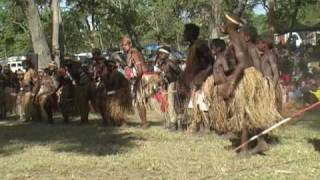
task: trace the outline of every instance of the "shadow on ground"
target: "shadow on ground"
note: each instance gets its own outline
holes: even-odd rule
[[[130,127],[136,127],[137,128],[141,126],[141,123],[139,122],[129,122],[126,124]],[[163,126],[161,122],[157,122],[152,121],[148,123],[151,125],[149,126]]]
[[[315,151],[320,152],[320,139],[314,138],[311,138],[307,139],[307,142],[313,145]]]
[[[110,128],[101,126],[95,121],[91,121],[91,123],[86,125],[82,125],[78,122],[73,122],[69,125],[62,124],[62,120],[53,125],[49,125],[45,123],[13,123],[13,121],[9,121],[8,123],[0,123],[0,156],[6,156],[17,153],[22,152],[27,148],[34,146],[47,146],[54,151],[79,153],[98,156],[111,155],[128,152],[132,148],[138,146],[146,140],[142,137],[131,132],[124,131],[118,128]]]

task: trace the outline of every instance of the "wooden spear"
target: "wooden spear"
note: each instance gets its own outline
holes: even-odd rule
[[[281,121],[276,124],[265,130],[259,134],[252,137],[247,141],[242,144],[233,150],[234,151],[236,152],[237,151],[251,142],[255,140],[261,136],[266,134],[274,129],[275,129],[283,124],[284,124],[299,116],[303,115],[304,113],[313,109],[319,106],[320,106],[320,101],[318,102],[313,104],[297,112],[290,117],[287,118]]]

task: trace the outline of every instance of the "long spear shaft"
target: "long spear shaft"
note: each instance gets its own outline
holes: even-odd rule
[[[319,106],[320,105],[320,101],[307,107],[297,112],[293,115],[292,116],[285,119],[281,121],[276,124],[265,130],[259,134],[252,137],[250,139],[243,143],[239,146],[232,151],[237,151],[251,142],[255,140],[261,136],[266,134],[276,128],[290,121],[294,118],[300,116],[304,113],[313,109]]]

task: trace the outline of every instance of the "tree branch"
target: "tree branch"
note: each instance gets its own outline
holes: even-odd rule
[[[234,13],[240,17],[241,17],[243,13],[245,10],[248,0],[238,0],[238,6],[234,11]]]
[[[19,22],[13,21],[11,21],[12,23],[17,25],[22,29],[23,29],[24,32],[30,32],[28,28],[26,26]]]

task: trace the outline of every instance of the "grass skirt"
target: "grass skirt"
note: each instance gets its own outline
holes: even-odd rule
[[[109,113],[110,117],[115,120],[117,125],[122,125],[125,121],[125,113],[129,113],[133,112],[132,107],[132,100],[129,87],[125,88],[124,88],[117,90],[116,89],[116,93],[112,95],[107,95],[106,100],[106,112]]]
[[[136,93],[134,102],[140,106],[144,106],[147,109],[152,109],[152,107],[149,102],[149,98],[150,98],[155,95],[158,90],[158,87],[161,81],[160,78],[160,76],[156,74],[145,74],[147,75],[143,75],[141,79],[137,82],[135,89],[135,93]]]
[[[64,114],[68,114],[70,116],[76,116],[80,115],[83,110],[89,108],[88,106],[88,102],[89,94],[88,94],[90,86],[89,85],[77,86],[70,85],[66,85],[61,88],[61,93],[59,93],[59,103],[60,109]]]
[[[233,98],[227,103],[219,94],[217,86],[214,85],[214,80],[213,76],[208,77],[199,91],[193,91],[191,97],[193,104],[193,108],[188,110],[189,124],[189,129],[193,131],[198,128],[199,124],[205,121],[211,128],[220,133],[231,132],[240,132],[245,124],[249,129],[249,130],[264,129],[269,127],[282,119],[282,118],[278,110],[279,108],[279,102],[276,100],[282,97],[276,94],[277,90],[271,81],[263,77],[263,75],[254,68],[247,68],[242,79],[235,90]],[[200,93],[204,93],[205,96],[204,101],[208,106],[208,113],[207,118],[205,112],[200,110],[195,100]]]
[[[189,109],[187,114],[188,114],[189,123],[188,130],[191,131],[197,131],[201,123],[208,127],[206,128],[215,129],[216,131],[223,132],[228,131],[230,126],[227,120],[227,107],[225,102],[221,96],[218,96],[218,88],[214,84],[214,76],[209,76],[203,84],[200,90],[197,91],[193,90],[191,95],[192,109]],[[202,102],[202,103],[198,101],[200,96]],[[203,102],[204,105],[202,105],[207,107],[200,107]],[[202,100],[202,96],[204,96]]]
[[[217,86],[214,86],[214,80],[213,76],[210,76],[205,82],[202,87],[205,94],[206,100],[209,105],[210,103],[208,114],[211,128],[218,132],[226,132],[230,131],[231,127],[231,126],[228,120],[227,113],[228,110],[227,105],[223,98],[224,97],[219,96]]]
[[[241,132],[243,125],[247,126],[249,130],[265,129],[276,123],[283,118],[278,111],[276,99],[276,89],[271,81],[263,77],[262,73],[261,73],[252,67],[245,69],[243,78],[239,83],[235,91],[233,100],[229,106],[229,110],[230,117],[228,123],[231,128],[230,130],[234,132]]]

